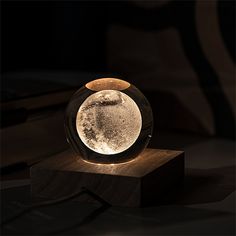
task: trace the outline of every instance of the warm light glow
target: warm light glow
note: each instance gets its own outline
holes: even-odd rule
[[[103,90],[95,93],[86,98],[78,110],[76,120],[76,126],[78,134],[83,143],[89,148],[98,153],[108,155],[120,153],[126,150],[135,143],[140,133],[142,125],[142,119],[140,111],[137,105],[129,96],[122,92],[110,89],[108,90]]]
[[[114,78],[101,78],[90,82],[85,85],[86,87],[87,88],[93,91],[110,90],[124,90],[130,87],[130,83],[126,82],[126,81]]]

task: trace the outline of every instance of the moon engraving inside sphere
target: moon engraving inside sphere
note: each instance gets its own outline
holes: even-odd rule
[[[129,96],[122,92],[114,90],[102,90],[87,97],[78,110],[76,118],[76,128],[79,136],[83,143],[89,148],[98,153],[106,155],[118,154],[126,150],[135,143],[140,133],[142,125],[142,119],[140,111],[136,103]]]

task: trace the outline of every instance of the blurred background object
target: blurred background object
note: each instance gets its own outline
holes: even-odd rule
[[[145,95],[149,100],[153,109],[155,122],[154,139],[161,132],[176,132],[180,134],[188,133],[208,137],[214,136],[230,139],[235,139],[235,117],[236,113],[235,98],[235,2],[219,0],[205,1],[198,0],[190,1],[174,1],[170,0],[148,1],[131,0],[124,1],[2,1],[1,15],[2,19],[2,34],[1,47],[2,51],[1,84],[1,114],[2,156],[13,156],[26,150],[31,146],[33,151],[43,155],[48,152],[42,153],[45,147],[45,134],[39,135],[38,128],[42,131],[41,127],[46,127],[48,140],[58,143],[51,152],[67,147],[63,127],[63,116],[65,107],[74,91],[83,84],[98,77],[111,76],[127,80],[136,85]]]
[[[167,149],[184,150],[186,155],[184,187],[176,195],[170,194],[166,196],[166,203],[143,209],[111,209],[101,215],[94,205],[79,204],[74,201],[34,211],[2,229],[4,235],[28,234],[41,235],[57,229],[58,234],[70,234],[79,235],[88,234],[115,235],[235,235],[235,122],[236,118],[235,89],[235,52],[236,7],[235,1],[227,0],[165,0],[83,1],[79,0],[67,1],[24,1],[2,0],[1,5],[1,80],[0,95],[1,127],[0,131],[1,159],[0,169],[1,173],[1,215],[3,219],[13,215],[31,204],[29,167],[40,161],[69,148],[65,137],[64,126],[65,109],[72,94],[85,83],[100,77],[116,77],[126,80],[138,87],[150,101],[154,115],[154,131],[149,147]],[[91,210],[95,210],[90,217],[83,219]]]

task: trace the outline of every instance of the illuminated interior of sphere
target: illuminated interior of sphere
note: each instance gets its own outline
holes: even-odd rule
[[[87,97],[80,107],[76,117],[76,128],[79,136],[84,144],[89,148],[98,153],[106,155],[118,154],[126,150],[135,143],[140,133],[142,125],[142,119],[140,111],[134,100],[121,91],[113,90],[102,90]]]
[[[65,115],[65,129],[67,140],[76,155],[77,158],[81,158],[85,161],[92,163],[107,164],[116,164],[130,161],[138,157],[148,144],[152,136],[153,122],[152,110],[148,101],[139,89],[128,82],[117,78],[98,78],[87,83],[75,92],[70,101],[67,107]]]

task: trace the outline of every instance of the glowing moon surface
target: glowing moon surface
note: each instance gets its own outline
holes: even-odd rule
[[[135,143],[140,133],[142,125],[142,119],[140,111],[136,104],[129,96],[122,92],[114,90],[102,90],[87,97],[78,110],[76,120],[76,126],[78,134],[83,143],[89,148],[98,153],[108,155],[121,153],[126,150]]]

